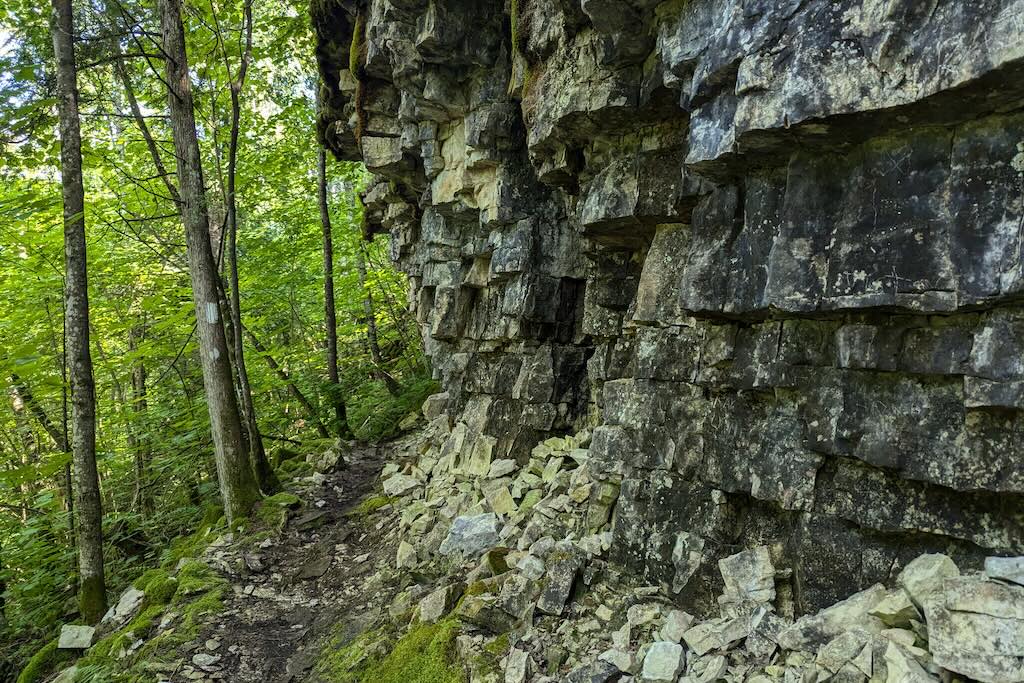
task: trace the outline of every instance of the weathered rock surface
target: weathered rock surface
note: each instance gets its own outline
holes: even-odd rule
[[[410,277],[412,305],[443,392],[423,406],[428,421],[450,416],[454,426],[438,457],[455,478],[493,477],[490,505],[508,514],[524,501],[501,483],[539,440],[593,426],[592,528],[613,531],[613,562],[710,609],[719,581],[716,562],[740,546],[776,546],[772,561],[798,613],[814,611],[882,581],[922,551],[947,551],[965,567],[978,567],[985,555],[1024,553],[1024,271],[1020,247],[1024,232],[1024,0],[825,2],[485,0],[329,0],[314,11],[322,81],[321,140],[340,157],[364,160],[376,178],[366,192],[367,232],[390,232],[393,256]],[[597,490],[613,490],[614,505],[599,504]],[[412,482],[390,480],[394,492]]]
[[[492,512],[478,515],[458,517],[454,522],[447,536],[440,547],[440,553],[445,554],[459,553],[464,556],[473,557],[478,555],[498,542],[499,521],[497,516]]]
[[[91,646],[95,631],[94,627],[86,625],[74,625],[68,624],[61,627],[57,648],[61,649],[84,650]]]
[[[687,611],[716,616],[689,627],[686,641],[709,654],[743,640],[752,651],[827,649],[822,669],[841,679],[884,665],[896,681],[933,676],[909,643],[884,635],[936,620],[936,665],[984,680],[1012,680],[1023,653],[973,643],[974,627],[1016,637],[1020,618],[982,597],[996,591],[1014,606],[1021,566],[997,561],[958,590],[979,612],[937,598],[990,555],[1024,554],[1024,126],[1024,0],[933,1],[595,0],[334,0],[315,4],[323,103],[319,125],[322,141],[340,157],[363,160],[376,177],[365,194],[368,232],[390,233],[393,258],[410,277],[412,306],[443,392],[422,408],[439,442],[421,462],[425,499],[443,502],[411,513],[404,530],[423,539],[424,557],[439,549],[474,554],[512,539],[531,554],[527,581],[540,581],[541,611],[559,615],[585,569],[552,562],[530,545],[574,531],[630,577],[661,589]],[[479,543],[469,543],[460,518],[494,515]],[[685,674],[694,681],[717,677],[717,659]],[[558,443],[586,426],[587,444]],[[411,481],[392,479],[396,496],[414,491]],[[745,547],[763,550],[722,565]],[[798,620],[792,626],[775,623],[776,612]],[[399,563],[417,564],[410,546]],[[565,519],[579,510],[579,529]],[[860,640],[842,636],[853,624]]]

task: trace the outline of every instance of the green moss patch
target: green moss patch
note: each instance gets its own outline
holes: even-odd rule
[[[289,511],[301,507],[302,500],[293,494],[286,492],[282,492],[264,499],[253,511],[252,516],[259,526],[279,531],[283,530],[288,518]]]
[[[93,645],[77,663],[76,683],[153,683],[153,672],[146,667],[153,663],[169,663],[179,659],[182,646],[197,638],[211,616],[221,611],[228,583],[214,571],[199,561],[191,561],[182,566],[176,578],[161,569],[148,570],[133,583],[146,593],[146,601],[141,612],[126,625]],[[157,635],[156,630],[165,621],[165,628]]]
[[[335,642],[325,650],[314,670],[321,680],[336,683],[462,683],[467,680],[466,673],[458,660],[455,648],[455,640],[461,629],[457,619],[450,617],[435,624],[417,624],[403,634],[390,634],[382,630],[368,631],[340,649]]]
[[[393,503],[397,501],[397,498],[381,495],[367,497],[361,500],[357,505],[346,511],[345,515],[356,517],[367,517],[381,508]]]
[[[54,639],[43,647],[32,656],[18,677],[16,683],[35,683],[42,680],[51,673],[55,672],[59,665],[70,660],[70,652],[58,650],[58,639]]]

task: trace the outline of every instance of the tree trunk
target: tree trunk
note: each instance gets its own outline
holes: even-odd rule
[[[15,424],[15,430],[21,442],[21,463],[25,465],[38,461],[38,451],[35,439],[25,414],[25,406],[23,401],[16,390],[11,390],[11,401]],[[25,478],[21,484],[22,500],[22,520],[26,521],[28,514],[28,506],[36,491],[36,483],[34,478]],[[17,453],[16,446],[11,453]]]
[[[104,574],[101,501],[95,451],[95,389],[90,351],[84,201],[77,81],[73,39],[74,35],[71,0],[53,0],[53,20],[52,31],[57,70],[57,84],[61,147],[61,169],[64,225],[66,326],[72,403],[71,443],[75,505],[77,512],[77,538],[79,565],[79,599],[81,616],[87,623],[97,623],[106,611],[106,591]]]
[[[15,392],[45,432],[49,435],[57,449],[62,452],[68,452],[68,446],[64,432],[56,427],[27,385],[18,374],[12,372],[10,376]]]
[[[333,267],[333,240],[327,193],[326,160],[326,152],[321,146],[318,156],[318,186],[319,206],[323,235],[324,289],[327,359],[330,400],[334,408],[338,434],[342,438],[352,438],[347,422],[346,406],[339,382],[337,335],[337,324],[335,304]]]
[[[226,183],[227,187],[226,253],[230,291],[229,303],[233,331],[234,359],[236,370],[243,422],[247,433],[250,459],[260,487],[266,493],[276,492],[281,487],[269,463],[258,427],[250,383],[245,362],[241,325],[240,293],[237,257],[237,235],[238,231],[236,189],[237,156],[241,114],[240,93],[243,86],[251,57],[253,20],[251,0],[246,0],[243,10],[244,16],[245,47],[237,77],[232,80],[230,86],[231,108],[231,122]]]
[[[148,427],[145,423],[148,410],[147,387],[147,372],[143,356],[136,356],[133,361],[131,378],[132,390],[132,403],[133,423],[129,436],[134,455],[135,473],[135,487],[132,507],[147,517],[153,514],[154,508],[151,473],[150,475],[151,451]],[[145,336],[145,328],[141,325],[134,325],[129,332],[129,348],[131,352],[138,353],[139,346]]]
[[[312,405],[286,372],[266,350],[263,345],[248,328],[242,326],[243,330],[248,336],[253,346],[263,357],[268,365],[286,385],[290,393],[302,406],[321,437],[330,439],[330,434],[324,426]]]
[[[366,320],[366,337],[376,375],[384,382],[389,392],[395,396],[400,394],[401,388],[397,381],[384,369],[382,356],[378,341],[374,306],[372,296],[366,282],[367,273],[363,246],[360,242],[357,249],[357,266],[360,286],[363,296],[363,307]]]
[[[198,337],[205,389],[207,396],[219,483],[226,515],[230,524],[247,515],[261,496],[243,444],[241,423],[233,385],[227,345],[218,302],[218,272],[210,244],[210,228],[193,107],[181,13],[181,0],[159,0],[172,132],[174,142],[179,192],[182,199],[181,213],[186,232],[186,244],[196,313]]]

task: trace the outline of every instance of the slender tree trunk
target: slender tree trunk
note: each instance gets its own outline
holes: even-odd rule
[[[227,188],[226,197],[227,210],[226,221],[226,261],[230,291],[229,303],[233,333],[233,350],[243,422],[246,432],[251,463],[261,489],[268,494],[279,490],[280,484],[270,466],[260,435],[244,354],[244,348],[241,330],[241,314],[237,251],[238,224],[236,191],[237,159],[241,112],[240,95],[246,76],[251,57],[253,20],[251,0],[246,0],[243,6],[245,45],[238,74],[230,82],[231,117],[226,184]],[[225,55],[225,62],[230,74],[230,63]]]
[[[146,417],[148,410],[147,387],[147,372],[143,356],[136,356],[133,361],[131,381],[132,385],[132,403],[133,423],[130,435],[133,447],[135,466],[135,488],[132,507],[146,516],[152,515],[154,508],[151,473],[151,450]],[[145,328],[141,325],[134,325],[129,332],[129,349],[134,353],[138,353],[139,346],[145,337]]]
[[[3,567],[2,557],[3,553],[3,548],[1,543],[0,545],[0,630],[6,629],[7,624],[6,611],[6,600],[5,596],[6,592],[6,584],[4,580],[2,571]]]
[[[15,390],[11,390],[11,401],[15,422],[15,429],[21,441],[21,460],[23,465],[27,465],[38,460],[37,445],[25,414],[25,407],[24,402]],[[22,516],[23,521],[27,519],[29,502],[35,494],[35,480],[31,478],[26,478],[21,485],[23,509]],[[17,453],[17,447],[11,453]]]
[[[51,339],[51,345],[54,356],[59,362],[59,367],[62,380],[61,391],[62,426],[61,439],[58,445],[62,452],[67,452],[68,434],[68,390],[66,352],[66,329],[62,322],[62,331],[61,344],[59,350],[57,345],[54,321],[50,309],[49,296],[44,301]],[[69,461],[64,464],[63,475],[63,482],[58,484],[64,496],[64,506],[68,514],[70,538],[74,537],[74,508],[73,501],[71,465]],[[64,304],[62,295],[62,313]]]
[[[210,228],[193,107],[181,13],[181,0],[159,0],[172,132],[174,143],[178,182],[196,315],[199,345],[219,482],[226,515],[230,524],[247,515],[261,496],[243,444],[241,423],[233,385],[226,340],[218,302],[218,272],[210,244]]]
[[[101,500],[95,450],[95,390],[89,341],[89,314],[87,288],[87,270],[81,145],[71,0],[53,0],[53,39],[57,70],[58,107],[60,123],[62,188],[64,215],[66,330],[70,371],[72,414],[71,442],[75,506],[78,512],[77,537],[79,564],[79,598],[81,615],[87,623],[97,623],[106,610],[106,593],[104,573]]]
[[[376,375],[384,382],[390,394],[397,396],[401,391],[400,385],[384,368],[382,356],[378,342],[375,311],[372,295],[366,281],[367,272],[363,247],[360,242],[357,251],[357,265],[360,288],[363,294],[363,307],[366,320],[366,337]]]
[[[63,452],[68,452],[68,444],[64,432],[56,427],[25,382],[17,373],[10,374],[15,393],[43,429],[52,440],[57,449]]]
[[[249,338],[254,348],[265,360],[268,365],[286,385],[290,394],[302,405],[309,419],[314,425],[321,437],[330,439],[330,434],[323,424],[312,405],[286,372],[268,352],[263,345],[248,328],[243,326],[243,330]]]
[[[327,356],[327,363],[330,399],[333,405],[339,438],[351,438],[351,432],[348,426],[345,401],[340,388],[338,366],[337,326],[335,302],[333,268],[333,239],[328,200],[326,169],[326,152],[321,146],[318,156],[318,188],[319,206],[323,235],[324,290]]]

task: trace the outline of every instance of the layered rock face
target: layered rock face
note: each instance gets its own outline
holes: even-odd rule
[[[368,0],[317,0],[314,9],[322,83],[321,139],[339,158],[362,159],[376,177],[365,196],[369,233],[390,232],[393,258],[410,277],[413,302],[428,354],[447,394],[430,408],[447,410],[454,425],[445,451],[457,464],[526,457],[537,440],[591,427],[590,457],[619,496],[611,518],[613,561],[692,604],[710,604],[721,587],[716,560],[755,545],[768,545],[790,575],[789,597],[797,614],[810,612],[895,575],[920,552],[941,550],[969,568],[987,554],[1024,553],[1024,78],[1024,0],[671,0]]]

